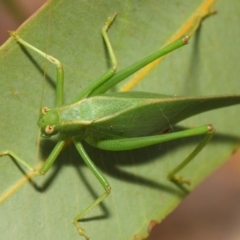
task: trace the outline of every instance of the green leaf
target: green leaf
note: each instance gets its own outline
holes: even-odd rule
[[[183,139],[133,151],[119,152],[101,151],[86,145],[88,153],[110,182],[113,192],[104,202],[89,213],[82,224],[90,238],[99,240],[112,239],[118,240],[141,239],[147,236],[154,221],[160,221],[179,204],[182,199],[215,169],[222,164],[236,147],[239,139],[240,132],[238,115],[240,107],[235,106],[195,116],[173,127],[174,131],[212,123],[217,131],[216,135],[195,160],[180,173],[192,181],[191,187],[179,188],[166,179],[167,174],[191,151],[201,138]],[[65,103],[69,102],[81,89],[103,73],[110,66],[100,31],[106,20],[115,10],[119,15],[108,32],[121,69],[159,49],[181,27],[200,5],[201,1],[125,1],[82,1],[55,0],[50,2],[40,11],[20,28],[18,33],[22,38],[47,53],[51,54],[62,62],[65,72]],[[1,157],[0,162],[0,202],[1,214],[0,225],[6,239],[81,239],[71,221],[73,217],[95,200],[103,191],[100,185],[78,155],[73,146],[69,146],[62,153],[45,177],[38,177],[24,182],[26,170],[8,157]],[[217,1],[216,7],[219,13],[205,20],[200,30],[187,46],[172,53],[141,82],[135,89],[145,91],[176,95],[200,95],[239,94],[239,55],[237,50],[239,46],[239,1]],[[23,49],[11,38],[1,49],[0,69],[1,79],[0,151],[10,149],[36,167],[48,156],[57,140],[40,140],[37,124],[40,106],[54,106],[55,94],[55,67],[33,52]]]

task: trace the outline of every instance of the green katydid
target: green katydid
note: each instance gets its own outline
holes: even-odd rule
[[[212,137],[214,133],[214,129],[212,125],[207,125],[178,132],[161,134],[165,132],[173,125],[191,116],[207,111],[240,103],[240,95],[204,97],[178,97],[142,92],[128,92],[106,93],[109,89],[146,65],[166,54],[182,46],[186,45],[193,34],[198,28],[203,18],[209,15],[211,11],[203,13],[197,17],[195,23],[188,33],[167,46],[146,58],[116,73],[117,61],[107,34],[107,30],[115,19],[116,14],[109,18],[102,30],[102,34],[112,63],[112,67],[78,94],[69,105],[63,105],[63,67],[60,61],[36,48],[22,39],[14,32],[9,33],[18,42],[25,47],[34,51],[45,58],[56,66],[57,70],[56,99],[56,107],[52,108],[43,107],[38,122],[41,131],[41,136],[47,138],[59,133],[59,140],[49,156],[43,165],[39,170],[35,169],[12,151],[8,150],[0,153],[0,156],[8,155],[12,157],[29,169],[34,171],[35,175],[43,175],[49,170],[61,151],[68,138],[72,138],[74,144],[81,157],[96,177],[104,189],[104,193],[85,209],[76,216],[73,221],[77,228],[80,235],[84,236],[88,239],[84,229],[78,223],[83,217],[87,213],[105,199],[110,193],[111,189],[109,183],[96,167],[86,152],[82,144],[83,140],[95,147],[111,151],[121,151],[145,147],[155,144],[182,138],[198,135],[206,135],[203,139],[197,146],[167,177],[171,180],[180,183],[190,183],[186,180],[175,175],[194,158],[199,153]]]

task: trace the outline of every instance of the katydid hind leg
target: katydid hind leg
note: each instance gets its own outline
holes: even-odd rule
[[[205,136],[194,149],[182,162],[169,173],[167,177],[168,177],[169,180],[180,184],[185,184],[190,185],[191,182],[187,179],[184,178],[180,176],[175,176],[187,165],[198,155],[211,139],[213,136],[215,131],[212,125],[209,125],[208,128],[208,132],[204,133],[206,134]]]
[[[184,183],[188,184],[189,181],[175,175],[188,164],[203,148],[209,142],[212,137],[214,133],[214,129],[212,125],[205,125],[203,126],[185,130],[178,132],[169,133],[160,135],[142,137],[132,138],[121,139],[109,140],[103,140],[95,142],[89,139],[86,139],[89,144],[93,146],[104,150],[115,151],[119,151],[130,150],[149,146],[160,143],[192,136],[205,135],[203,139],[197,146],[189,155],[188,157],[184,159],[182,163],[181,163],[172,171],[168,175],[168,179],[180,183]]]
[[[195,20],[192,26],[188,32],[183,36],[179,38],[152,54],[145,58],[140,60],[124,69],[123,69],[119,71],[110,79],[103,84],[101,86],[100,84],[98,88],[95,88],[91,91],[90,96],[93,96],[105,93],[117,84],[124,80],[128,77],[144,67],[149,64],[155,60],[160,58],[173,51],[187,44],[194,33],[196,32],[200,25],[203,19],[210,15],[211,15],[216,12],[209,10],[208,8],[208,10],[201,14],[197,15]]]
[[[80,235],[83,235],[87,240],[88,238],[84,229],[79,225],[79,221],[89,212],[95,207],[101,203],[110,193],[111,192],[111,188],[108,182],[101,172],[99,171],[86,152],[81,142],[78,141],[78,139],[73,138],[74,143],[77,150],[84,161],[88,167],[92,172],[95,176],[104,189],[104,193],[101,195],[91,204],[77,215],[74,217],[73,222],[77,229]]]

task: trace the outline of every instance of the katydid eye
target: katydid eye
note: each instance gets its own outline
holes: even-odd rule
[[[45,114],[49,111],[49,108],[47,107],[43,107],[42,109],[42,113]]]
[[[54,131],[54,127],[49,125],[47,127],[46,125],[45,132],[46,134],[50,134]]]

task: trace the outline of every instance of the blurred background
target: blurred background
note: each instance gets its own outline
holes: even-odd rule
[[[153,229],[148,240],[158,240],[162,239],[173,240],[203,240],[207,239],[216,240],[240,240],[240,150],[232,155],[232,158],[223,166],[214,173],[207,179],[178,206],[167,218],[163,220],[161,224],[156,225]],[[44,4],[47,0],[0,0],[0,45],[2,45],[8,38],[7,30],[15,30],[28,18]]]

